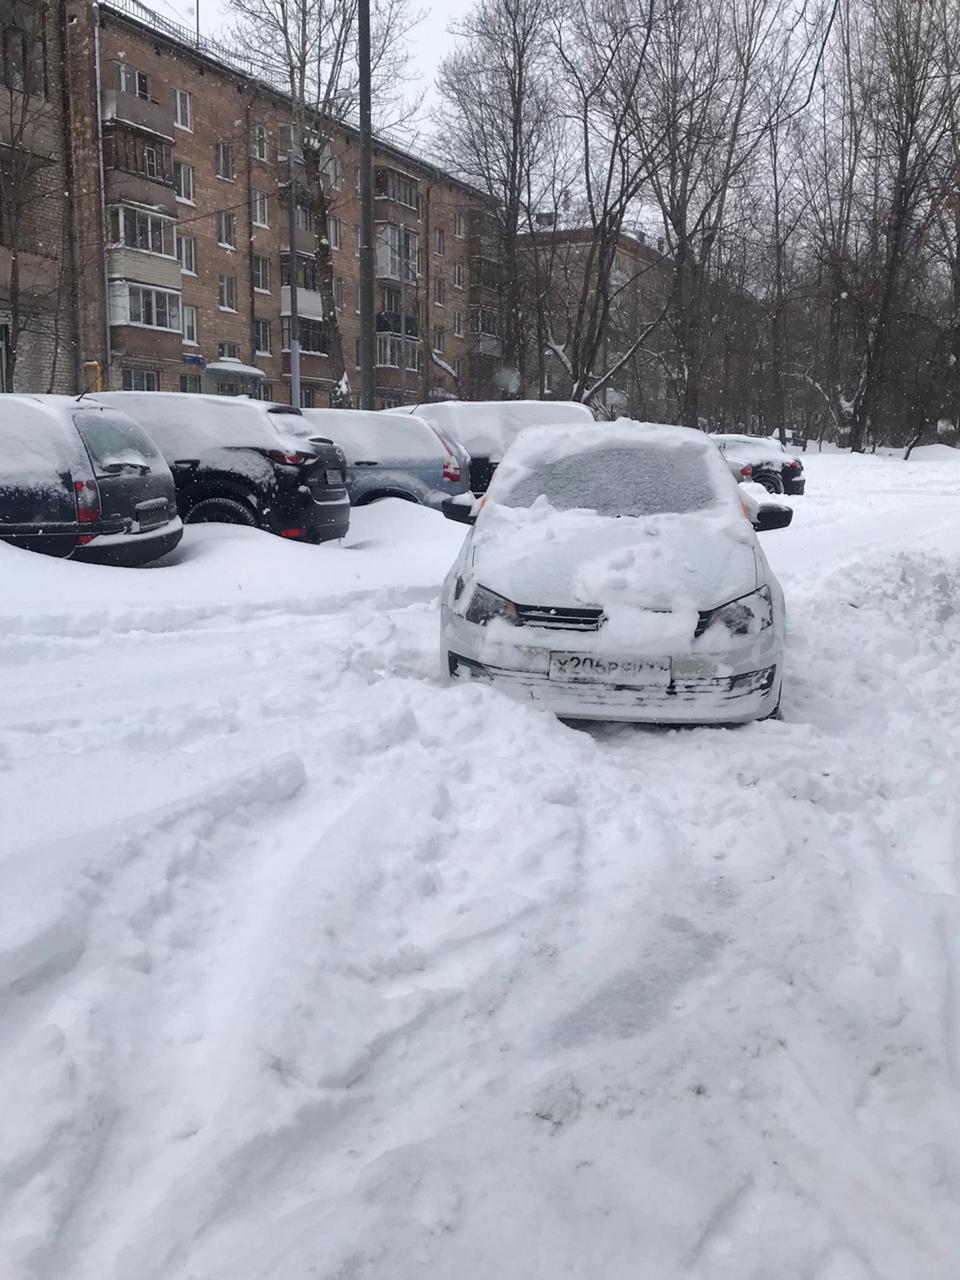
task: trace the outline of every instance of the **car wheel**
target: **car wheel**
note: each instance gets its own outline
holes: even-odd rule
[[[755,481],[772,494],[784,494],[784,486],[781,477],[772,473],[763,473],[754,477]]]
[[[186,523],[222,523],[255,527],[257,523],[256,515],[244,502],[233,498],[223,496],[202,499],[192,507],[186,517]]]

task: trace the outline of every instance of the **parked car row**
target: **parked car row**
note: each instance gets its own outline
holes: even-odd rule
[[[712,437],[738,480],[751,480],[774,494],[802,495],[806,489],[802,461],[796,453],[785,448],[777,439],[745,435],[711,433]]]

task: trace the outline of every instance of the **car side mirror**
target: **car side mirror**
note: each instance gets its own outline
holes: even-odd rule
[[[470,497],[464,502],[455,497],[444,499],[441,504],[441,511],[445,518],[464,524],[473,525],[476,519],[474,511],[474,499]]]
[[[791,524],[793,516],[793,509],[784,505],[776,504],[762,504],[752,522],[754,529],[759,532],[779,529],[787,527]]]

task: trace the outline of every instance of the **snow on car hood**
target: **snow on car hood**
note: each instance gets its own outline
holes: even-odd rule
[[[543,503],[524,510],[488,506],[482,513],[473,537],[473,581],[519,604],[549,607],[602,607],[606,615],[605,643],[623,640],[639,646],[648,638],[662,648],[664,642],[690,644],[699,614],[755,590],[759,584],[754,533],[745,518],[717,508],[694,514],[609,518],[582,511],[559,513]]]

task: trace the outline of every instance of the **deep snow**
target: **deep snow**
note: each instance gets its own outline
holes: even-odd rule
[[[437,588],[464,531],[431,512],[391,503],[356,511],[348,547],[303,548],[248,531],[190,530],[175,564],[140,572],[58,563],[0,547],[0,843],[0,1098],[0,1275],[5,1280],[387,1280],[559,1280],[956,1280],[960,1255],[960,740],[960,468],[953,459],[918,461],[807,455],[808,488],[791,529],[762,537],[787,594],[789,634],[783,721],[730,730],[572,729],[480,686],[446,689],[437,682]]]

